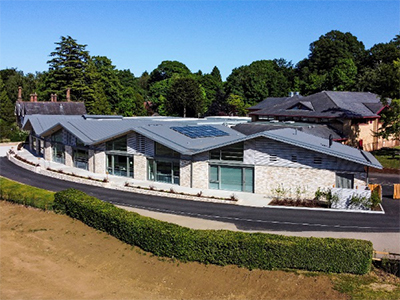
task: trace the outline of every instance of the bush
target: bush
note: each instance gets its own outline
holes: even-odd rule
[[[226,265],[231,264],[245,267],[270,270],[288,268],[339,273],[343,272],[361,274],[367,273],[370,269],[372,260],[372,243],[368,241],[345,239],[290,237],[270,234],[235,232],[220,230],[195,230],[141,216],[135,213],[124,210],[74,189],[69,189],[55,194],[54,210],[68,215],[81,221],[94,228],[104,231],[129,244],[137,246],[156,255],[179,259],[183,261],[195,261],[220,265]]]
[[[52,192],[45,190],[26,185],[10,180],[0,177],[0,199],[20,204],[26,205],[45,210],[52,210],[54,201],[54,192]]]

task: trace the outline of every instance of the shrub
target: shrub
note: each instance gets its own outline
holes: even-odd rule
[[[179,259],[183,261],[195,261],[220,265],[232,264],[252,269],[256,268],[269,270],[290,268],[329,272],[343,272],[361,274],[367,273],[370,269],[372,258],[372,243],[368,241],[345,239],[290,237],[270,234],[235,232],[220,230],[195,230],[141,216],[135,213],[124,210],[74,189],[70,189],[55,194],[55,202],[54,209],[58,212],[64,213],[83,222],[92,227],[104,231],[129,244],[137,246],[156,255]]]
[[[378,207],[381,202],[381,197],[380,199],[379,191],[378,189],[374,189],[371,193],[371,199],[370,197],[371,207],[373,208]]]

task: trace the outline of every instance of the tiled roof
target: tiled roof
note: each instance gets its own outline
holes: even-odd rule
[[[342,92],[325,91],[300,98],[300,96],[277,98],[268,98],[261,102],[255,106],[249,108],[250,115],[279,116],[318,117],[319,118],[370,118],[378,117],[377,113],[384,107],[377,95],[367,92]],[[303,110],[299,109],[291,109],[299,103],[308,108]]]
[[[86,110],[84,102],[29,102],[17,101],[15,110],[17,115],[20,116],[39,114],[44,115],[81,115],[86,114]]]

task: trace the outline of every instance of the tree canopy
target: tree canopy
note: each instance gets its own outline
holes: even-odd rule
[[[49,67],[47,71],[28,74],[13,68],[0,70],[2,106],[3,125],[6,119],[12,120],[10,105],[16,100],[19,86],[22,86],[22,99],[29,99],[29,95],[36,92],[40,101],[50,101],[50,94],[57,93],[59,101],[65,101],[66,89],[71,88],[71,101],[84,101],[88,112],[92,114],[118,114],[126,116],[154,114],[183,116],[224,115],[245,115],[246,108],[263,100],[267,97],[280,97],[287,96],[289,91],[297,91],[303,95],[307,95],[325,90],[374,92],[384,98],[400,99],[400,35],[396,35],[390,42],[377,44],[368,49],[351,33],[332,30],[310,43],[310,54],[295,66],[283,58],[270,60],[259,60],[246,65],[235,67],[224,82],[216,65],[208,74],[200,70],[194,73],[182,62],[166,60],[161,62],[155,69],[149,72],[145,71],[137,78],[130,70],[118,70],[110,58],[103,56],[91,56],[85,44],[81,44],[70,36],[62,36],[51,53],[48,61]],[[393,100],[392,107],[382,117],[385,125],[380,135],[398,130],[396,115],[398,100]]]

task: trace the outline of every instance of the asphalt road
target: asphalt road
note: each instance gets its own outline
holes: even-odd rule
[[[347,232],[400,232],[400,201],[384,198],[383,204],[386,214],[376,214],[301,210],[274,208],[259,208],[234,205],[192,201],[146,195],[103,188],[54,179],[28,171],[13,164],[4,157],[0,157],[0,175],[29,185],[53,191],[58,191],[70,188],[75,188],[83,191],[102,200],[116,204],[154,211],[231,223],[235,224],[239,230],[298,231],[324,231]]]

